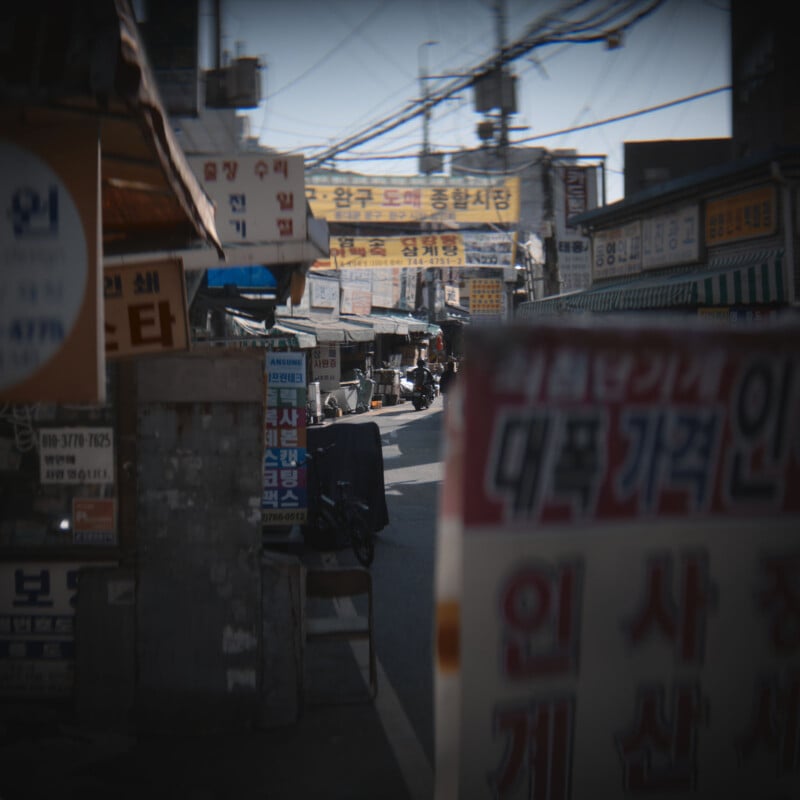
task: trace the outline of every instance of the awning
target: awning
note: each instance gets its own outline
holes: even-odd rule
[[[368,326],[372,327],[376,334],[407,335],[408,331],[408,327],[399,321],[387,318],[381,315],[370,315],[344,314],[339,317],[346,321]]]
[[[0,16],[7,46],[4,63],[9,67],[0,88],[0,107],[15,120],[51,129],[56,145],[58,127],[73,115],[98,119],[102,165],[102,230],[104,255],[187,249],[198,244],[212,244],[216,257],[225,257],[216,231],[214,208],[190,168],[174,136],[128,2],[124,0],[77,0],[67,3],[4,4]]]
[[[522,319],[544,313],[577,312],[602,312],[648,310],[661,310],[719,306],[787,303],[788,299],[783,253],[781,248],[712,258],[705,269],[686,271],[622,282],[519,304],[516,316]]]
[[[397,333],[402,335],[426,333],[428,329],[428,323],[422,320],[417,319],[409,315],[396,314],[380,312],[374,312],[369,318],[378,318],[392,323],[397,325]]]
[[[312,334],[289,329],[277,323],[267,330],[263,322],[258,322],[237,315],[232,317],[234,329],[245,338],[252,338],[254,343],[264,346],[277,349],[309,349],[315,347],[317,343],[316,337]]]
[[[348,343],[374,341],[376,331],[370,326],[353,322],[349,322],[342,318],[322,315],[309,314],[302,316],[279,316],[275,323],[290,331],[312,334],[316,337],[318,343]]]

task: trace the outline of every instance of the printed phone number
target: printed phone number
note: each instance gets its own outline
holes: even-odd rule
[[[40,443],[42,448],[57,449],[106,448],[110,448],[112,444],[110,431],[88,432],[74,431],[55,433],[50,433],[42,431],[40,435]]]

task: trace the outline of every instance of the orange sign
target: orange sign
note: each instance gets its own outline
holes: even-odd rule
[[[75,532],[90,532],[113,531],[115,527],[115,499],[111,499],[74,497],[73,502],[73,528]]]
[[[0,191],[4,204],[0,219],[0,403],[97,403],[106,400],[100,300],[100,156],[98,124],[88,120],[67,120],[62,116],[44,113],[27,115],[25,119],[0,117]]]
[[[105,309],[106,354],[109,359],[157,352],[189,350],[189,340],[187,304],[182,262],[176,259],[108,267],[103,270]]]
[[[706,205],[706,245],[712,245],[774,234],[777,228],[777,208],[775,188],[771,186],[764,186],[759,188],[718,199],[708,201]]]

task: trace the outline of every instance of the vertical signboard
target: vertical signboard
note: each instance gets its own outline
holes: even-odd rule
[[[262,518],[265,525],[289,525],[305,521],[307,512],[306,453],[306,374],[304,353],[296,352],[271,352],[266,355],[267,393],[265,408],[265,450],[263,475]]]
[[[437,569],[439,622],[437,662],[437,800],[456,797],[549,800],[648,797],[795,797],[800,783],[800,545],[797,534],[800,529],[800,326],[739,329],[683,320],[679,329],[640,318],[604,323],[571,320],[469,334],[462,417],[451,422],[464,469],[446,473]],[[445,609],[457,605],[458,635],[446,637]]]
[[[263,243],[280,241],[301,240],[306,238],[306,203],[304,191],[304,157],[281,154],[259,154],[233,153],[225,156],[190,156],[188,160],[200,183],[216,205],[216,227],[223,244]]]
[[[4,123],[0,144],[0,402],[99,403],[105,399],[102,314],[100,275],[100,200],[99,137],[96,123],[59,120],[57,131],[58,147],[53,147],[53,128],[42,125]]]
[[[571,217],[597,206],[597,185],[594,168],[574,166],[558,166],[555,174],[561,179],[553,181],[554,209],[558,262],[559,286],[562,293],[588,288],[591,284],[592,276],[589,237],[582,235],[581,231],[568,225]]]

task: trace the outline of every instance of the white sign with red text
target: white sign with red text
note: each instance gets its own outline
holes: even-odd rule
[[[307,235],[304,160],[302,156],[259,153],[234,153],[228,155],[190,156],[188,160],[196,176],[216,206],[216,228],[223,245],[267,243],[305,239]]]
[[[800,499],[800,326],[740,329],[686,321],[679,330],[644,318],[605,322],[578,320],[476,332],[468,337],[462,423],[455,423],[465,468],[445,477],[444,497],[457,497],[458,508],[443,509],[439,561],[451,526],[460,527],[456,581],[440,579],[439,604],[457,594],[459,629],[458,670],[436,675],[440,720],[437,724],[438,800],[460,797],[547,800],[647,797],[791,797],[800,785]]]

